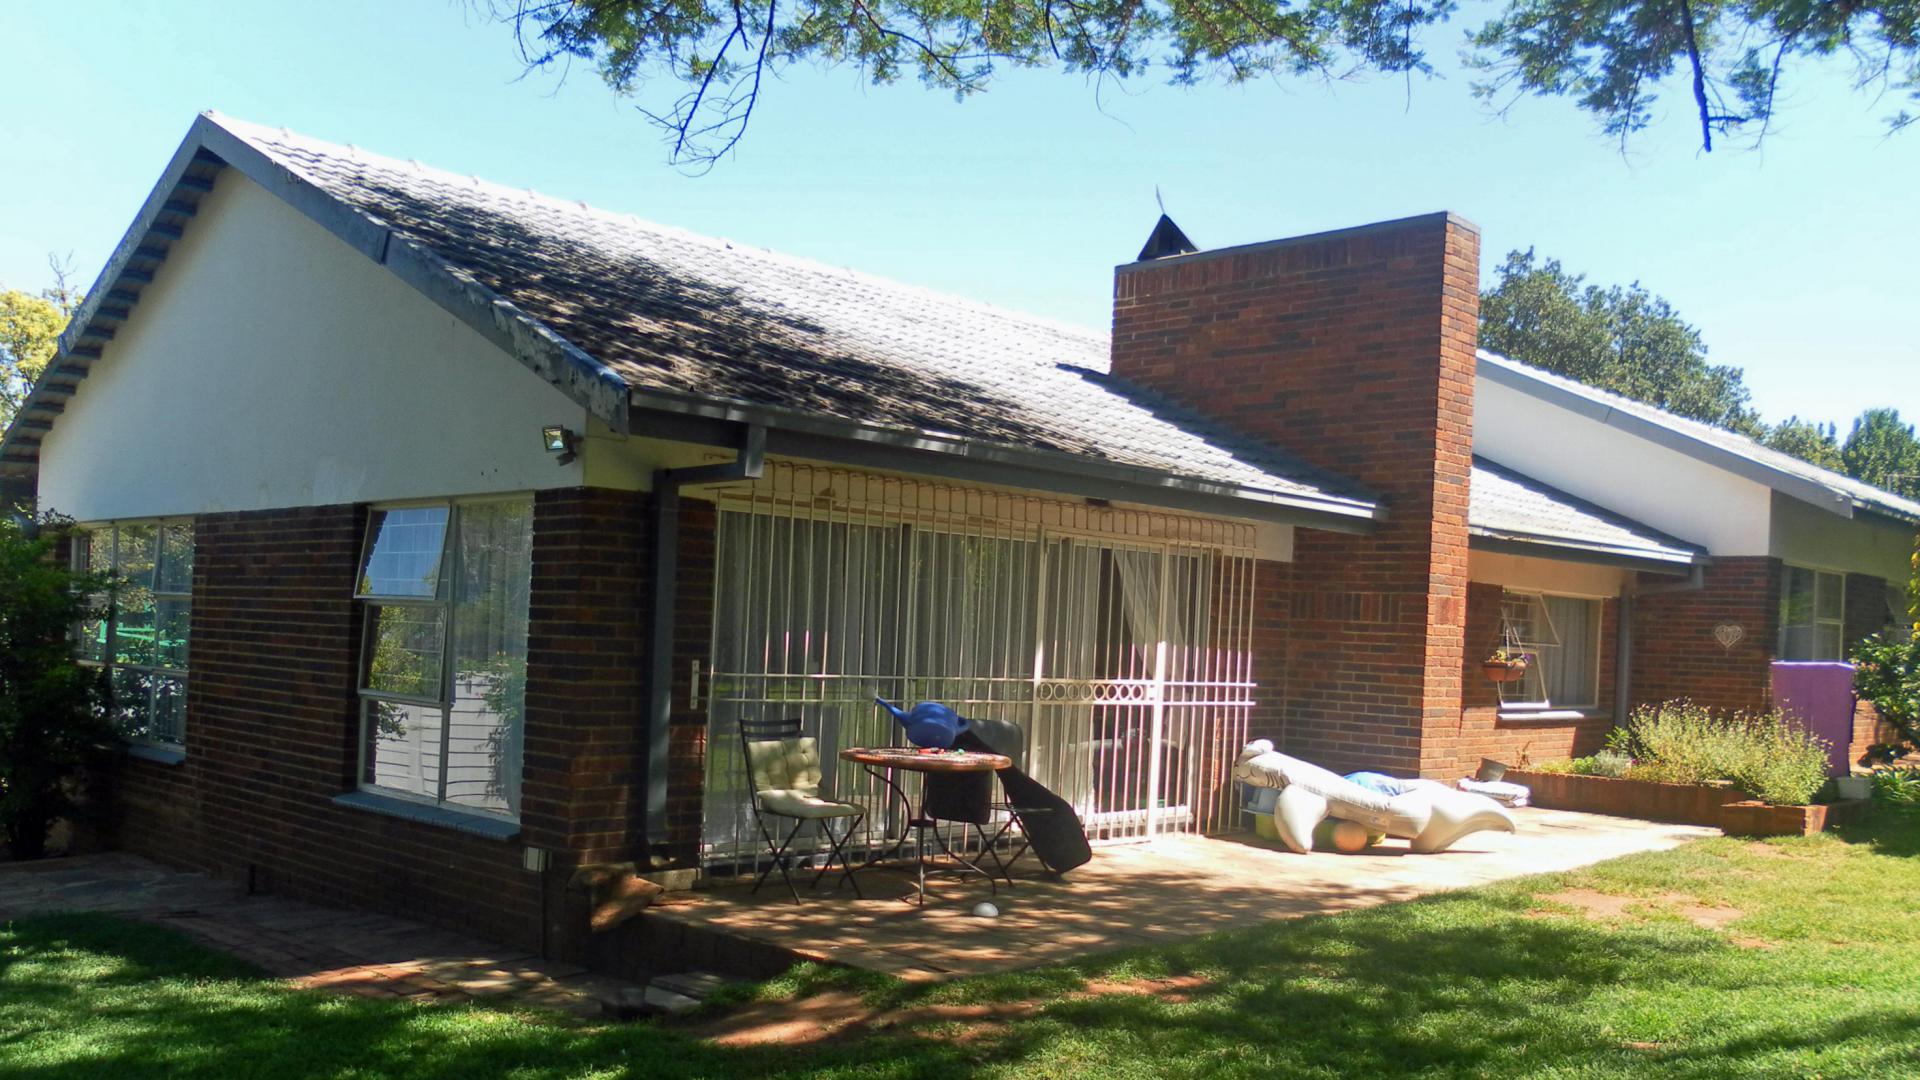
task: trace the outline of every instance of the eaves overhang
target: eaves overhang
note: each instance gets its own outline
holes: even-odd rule
[[[1495,553],[1610,566],[1653,573],[1680,575],[1688,574],[1694,566],[1705,566],[1710,559],[1704,551],[1670,552],[1480,527],[1469,527],[1469,549]]]
[[[767,453],[1088,498],[1130,502],[1174,510],[1308,527],[1343,533],[1371,533],[1387,512],[1377,501],[1337,496],[1316,496],[1245,487],[1065,453],[955,435],[887,427],[812,413],[654,390],[634,390],[630,402],[635,428],[657,437],[717,447],[739,446],[742,428],[756,426],[765,429]]]
[[[1868,513],[1910,524],[1920,524],[1920,516],[1868,503],[1849,493],[1781,469],[1613,405],[1601,398],[1588,395],[1517,369],[1517,362],[1501,358],[1505,362],[1477,364],[1477,373],[1497,385],[1520,392],[1764,486],[1844,518],[1852,518],[1858,513]]]

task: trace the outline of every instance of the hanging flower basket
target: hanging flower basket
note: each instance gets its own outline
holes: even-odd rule
[[[1518,681],[1523,678],[1530,665],[1530,659],[1523,654],[1509,654],[1503,651],[1498,651],[1482,662],[1482,669],[1489,680],[1495,683],[1506,683]]]

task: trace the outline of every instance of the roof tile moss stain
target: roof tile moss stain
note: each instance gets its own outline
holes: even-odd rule
[[[1252,441],[1225,437],[1199,418],[1105,375],[1108,346],[1103,336],[925,291],[691,234],[277,132],[234,125],[246,138],[336,197],[379,218],[531,314],[626,378],[637,389],[653,388],[1062,452],[1181,475],[1291,494],[1350,493],[1350,485]]]

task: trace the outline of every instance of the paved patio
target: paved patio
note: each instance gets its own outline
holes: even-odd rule
[[[1362,855],[1296,854],[1254,838],[1165,837],[1151,844],[1097,847],[1094,861],[1055,881],[1040,877],[1030,858],[1017,865],[1015,889],[1000,888],[998,919],[975,918],[970,909],[990,893],[979,879],[934,881],[924,910],[904,900],[912,891],[900,871],[862,872],[864,902],[828,881],[796,907],[776,878],[756,896],[736,883],[666,897],[643,917],[675,921],[768,944],[794,956],[929,980],[1050,964],[1089,952],[1172,940],[1279,918],[1336,912],[1524,875],[1565,870],[1636,852],[1667,849],[1718,830],[1543,809],[1517,810],[1517,834],[1478,833],[1443,855],[1412,855],[1395,839]]]
[[[1443,855],[1413,856],[1396,840],[1361,855],[1297,855],[1253,838],[1165,837],[1153,843],[1097,848],[1094,861],[1059,880],[1045,879],[1030,858],[1016,867],[1017,888],[1000,890],[998,919],[975,918],[970,909],[990,894],[979,880],[936,879],[927,908],[910,905],[908,875],[895,867],[862,872],[866,901],[826,883],[797,907],[775,880],[756,897],[738,883],[667,896],[641,917],[753,941],[791,957],[855,966],[922,981],[1057,963],[1090,952],[1172,940],[1279,918],[1336,912],[1524,875],[1570,869],[1630,853],[1670,848],[1718,830],[1531,808],[1518,812],[1518,834],[1477,834]],[[171,926],[296,984],[366,996],[442,1002],[504,997],[592,1016],[630,984],[398,917],[322,907],[272,896],[246,897],[231,885],[119,852],[29,864],[0,864],[0,920],[45,912],[101,911]]]
[[[367,997],[449,1002],[505,998],[591,1017],[602,1014],[602,1003],[632,985],[589,973],[583,967],[552,961],[402,918],[319,906],[271,896],[246,896],[233,886],[202,875],[173,870],[130,854],[112,853],[0,866],[0,922],[28,915],[90,911],[115,914],[177,929],[294,984]]]

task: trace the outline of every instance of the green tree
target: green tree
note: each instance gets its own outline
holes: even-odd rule
[[[115,739],[104,707],[105,689],[99,672],[75,662],[70,631],[87,617],[97,617],[92,597],[100,595],[108,583],[103,578],[74,572],[62,556],[70,535],[67,522],[0,517],[0,835],[15,860],[42,857],[52,823],[72,809],[74,787]]]
[[[66,313],[48,299],[16,290],[0,290],[0,429],[10,423],[54,353],[58,337],[67,322]]]
[[[1764,433],[1738,368],[1707,363],[1707,349],[1697,329],[1683,321],[1669,303],[1638,285],[1603,287],[1586,283],[1584,276],[1567,272],[1557,259],[1540,259],[1530,250],[1510,252],[1500,269],[1497,283],[1481,295],[1480,342],[1487,349],[1594,386],[1686,416],[1755,437]]]
[[[1795,415],[1770,429],[1763,441],[1770,448],[1792,455],[1815,465],[1839,472],[1846,471],[1835,426],[1830,423],[1823,424],[1816,421],[1804,421]]]
[[[1053,67],[1102,80],[1162,76],[1176,85],[1302,75],[1333,79],[1360,73],[1431,74],[1423,35],[1455,14],[1455,0],[1254,0],[1200,4],[1147,0],[1034,0],[972,4],[941,0],[740,0],[730,5],[658,0],[487,0],[495,15],[510,23],[529,68],[589,62],[616,91],[633,93],[658,76],[676,85],[669,105],[644,112],[668,134],[674,160],[710,161],[738,142],[771,76],[798,62],[851,66],[876,83],[892,83],[907,73],[961,98],[985,89],[1003,68]],[[1855,61],[1861,89],[1920,95],[1920,7],[1911,0],[1506,0],[1491,19],[1470,32],[1468,59],[1485,77],[1475,90],[1494,103],[1518,96],[1569,96],[1621,140],[1653,123],[1660,94],[1678,79],[1687,85],[1706,150],[1716,135],[1763,136],[1780,89],[1791,75],[1834,55]],[[1902,111],[1888,119],[1897,128],[1911,119]]]
[[[70,284],[71,269],[65,259],[49,257],[56,284],[35,295],[20,290],[0,289],[0,431],[8,426],[56,350],[58,338],[82,297]]]
[[[1902,424],[1898,410],[1889,408],[1868,409],[1855,420],[1849,435],[1841,449],[1841,457],[1848,475],[1883,489],[1912,498],[1920,498],[1920,441],[1912,424]]]

